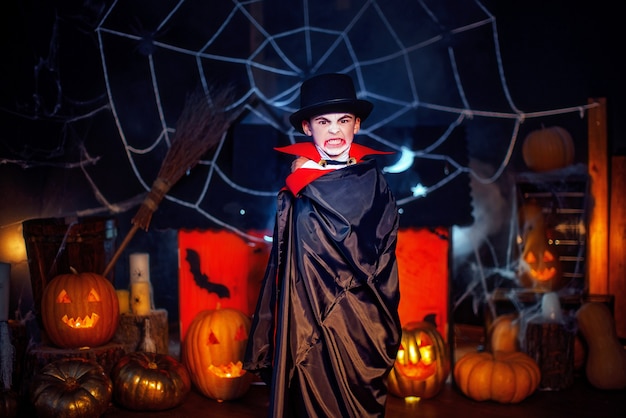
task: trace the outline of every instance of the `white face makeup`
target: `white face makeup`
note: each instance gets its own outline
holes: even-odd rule
[[[313,137],[314,143],[332,158],[340,155],[348,149],[352,143],[354,136],[360,129],[360,119],[354,115],[349,113],[330,113],[312,117],[309,121],[306,120],[302,122],[303,131],[307,135]]]

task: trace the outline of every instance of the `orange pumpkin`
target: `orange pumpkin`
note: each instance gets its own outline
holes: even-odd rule
[[[573,140],[568,131],[561,127],[554,126],[531,131],[525,138],[522,147],[522,153],[524,161],[529,168],[534,171],[543,172],[566,167],[570,165],[574,162],[574,145]]]
[[[389,374],[388,383],[388,389],[391,394],[400,397],[418,397],[426,399],[434,397],[442,388],[450,372],[450,361],[448,347],[435,326],[427,322],[413,322],[403,326],[401,342],[393,368]]]
[[[579,371],[583,370],[586,361],[587,351],[585,344],[583,343],[581,335],[577,333],[574,340],[574,370]]]
[[[454,378],[457,386],[466,396],[477,401],[491,400],[500,403],[518,403],[534,393],[540,382],[541,374],[537,363],[528,355],[519,351],[506,353],[497,351],[493,353],[487,352],[469,352],[462,356],[454,366]]]
[[[626,389],[626,349],[618,336],[614,318],[612,312],[606,304],[599,302],[584,302],[576,312],[576,318],[579,330],[586,344],[587,352],[585,363],[585,374],[588,382],[596,388],[603,390],[619,390]]]
[[[521,254],[517,276],[522,286],[536,290],[549,292],[557,290],[563,287],[562,278],[562,264],[554,246],[549,245],[546,230],[545,218],[541,207],[534,203],[527,203],[520,210],[519,214],[520,228]]]
[[[517,314],[513,313],[511,314],[504,314],[497,317],[490,326],[488,332],[488,350],[492,352],[499,351],[508,352],[519,351],[519,343],[518,338],[520,327],[519,319]]]
[[[113,337],[119,322],[119,301],[113,285],[105,277],[95,273],[78,273],[74,271],[69,274],[58,275],[47,284],[42,295],[41,308],[42,321],[47,335],[52,343],[62,348],[96,347],[106,343]]]
[[[196,315],[190,324],[184,340],[181,354],[183,362],[188,369],[194,384],[205,396],[218,401],[232,400],[242,397],[248,390],[254,376],[241,368],[251,324],[251,319],[238,309],[232,308],[219,309],[202,311]]]

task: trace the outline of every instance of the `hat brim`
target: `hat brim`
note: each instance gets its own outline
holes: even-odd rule
[[[340,99],[317,104],[305,107],[297,111],[290,115],[289,119],[292,125],[298,132],[303,133],[302,125],[302,121],[311,119],[311,117],[329,113],[340,113],[344,112],[353,114],[361,119],[361,121],[365,120],[369,115],[373,108],[373,103],[365,100],[357,99]]]

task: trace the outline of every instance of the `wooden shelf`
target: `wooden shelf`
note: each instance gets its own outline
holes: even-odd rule
[[[518,207],[528,202],[532,202],[541,206],[552,235],[548,243],[558,255],[563,269],[562,275],[571,293],[583,293],[587,289],[586,276],[586,256],[588,212],[590,206],[589,183],[589,177],[586,165],[581,164],[545,173],[519,173],[516,178],[516,196],[518,200]]]

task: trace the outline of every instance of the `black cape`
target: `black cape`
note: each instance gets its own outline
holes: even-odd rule
[[[253,321],[244,362],[245,369],[259,375],[271,386],[269,417],[383,417],[387,394],[386,380],[395,358],[400,341],[401,329],[398,313],[399,289],[395,252],[398,222],[397,210],[393,196],[375,161],[370,160],[325,174],[304,187],[296,196],[286,189],[279,192],[273,246]]]

